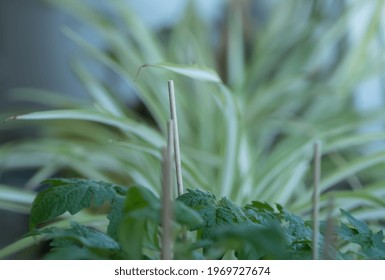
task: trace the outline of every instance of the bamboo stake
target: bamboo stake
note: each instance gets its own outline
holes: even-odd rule
[[[312,252],[312,256],[314,260],[319,260],[319,187],[320,181],[321,165],[320,142],[318,141],[314,143],[314,155],[313,170],[314,186],[313,201],[312,199],[313,204],[313,208],[312,215],[313,223],[312,248],[313,248]]]
[[[173,141],[174,149],[175,163],[177,182],[177,190],[178,196],[182,195],[184,192],[183,181],[182,176],[181,159],[180,154],[179,139],[178,126],[177,119],[176,106],[174,88],[174,84],[172,80],[171,79],[168,83],[169,97],[170,105],[171,119],[173,122]]]
[[[334,227],[333,213],[334,205],[334,197],[331,197],[328,204],[328,213],[326,223],[326,227],[324,235],[325,236],[323,258],[325,260],[330,260],[335,259],[335,256],[332,250],[335,246],[335,239],[333,236],[335,232]]]
[[[173,258],[172,253],[172,226],[173,214],[171,204],[172,182],[172,158],[173,136],[173,121],[169,120],[167,124],[167,147],[162,149],[163,162],[162,167],[162,180],[161,221],[162,226],[161,245],[161,259],[166,260],[170,260]]]

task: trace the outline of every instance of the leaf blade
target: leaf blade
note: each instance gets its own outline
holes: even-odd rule
[[[34,229],[41,223],[46,222],[67,212],[73,215],[85,208],[93,206],[97,207],[102,205],[105,201],[113,203],[118,195],[116,189],[123,191],[123,188],[112,184],[81,179],[52,179],[44,181],[44,183],[49,184],[49,187],[37,195],[32,205],[30,217],[30,229]]]
[[[154,67],[159,68],[173,72],[193,79],[209,82],[222,83],[222,81],[217,72],[208,67],[196,64],[191,65],[187,65],[167,63],[159,63],[155,64],[146,64],[141,66],[138,71],[137,78],[142,68],[147,67]]]

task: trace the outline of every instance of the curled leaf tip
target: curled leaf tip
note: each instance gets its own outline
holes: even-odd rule
[[[16,120],[18,116],[16,115],[12,115],[14,116],[11,116],[7,118],[4,120],[4,124],[5,124],[10,121],[15,120]]]
[[[142,69],[143,68],[149,66],[149,64],[144,64],[139,67],[137,72],[135,76],[134,82],[136,82],[139,77],[140,73]]]

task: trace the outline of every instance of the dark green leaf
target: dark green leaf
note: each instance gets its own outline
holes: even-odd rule
[[[52,249],[49,253],[44,256],[44,259],[49,260],[103,260],[118,259],[122,259],[122,256],[117,253],[108,250],[88,248],[84,248],[76,246],[71,245],[66,247],[56,247]]]
[[[182,195],[177,198],[177,200],[181,201],[188,206],[193,208],[197,208],[202,207],[206,205],[212,205],[216,203],[216,199],[215,195],[209,192],[205,192],[198,189],[193,190],[191,189],[187,189],[185,194]]]
[[[125,212],[129,212],[138,210],[143,209],[160,209],[160,205],[159,200],[154,194],[153,192],[146,188],[142,187],[137,187],[135,186],[128,189],[126,194],[127,196],[124,206],[124,210]]]
[[[159,200],[149,189],[141,187],[130,187],[127,192],[127,197],[124,206],[124,215],[118,230],[118,239],[128,259],[142,259],[144,254],[143,251],[144,247],[151,249],[155,249],[159,247],[157,243],[157,225],[159,225],[160,217],[160,204]]]
[[[368,248],[363,248],[363,253],[370,259],[379,259],[384,260],[385,258],[385,250],[384,235],[382,231],[378,232],[372,236],[372,243],[373,245]]]
[[[342,225],[339,227],[337,232],[340,238],[342,239],[350,242],[354,236],[358,232],[355,229],[351,228],[344,224],[340,224]]]
[[[338,232],[341,239],[360,245],[363,258],[368,259],[385,259],[385,250],[384,235],[382,231],[380,231],[374,234],[367,224],[355,218],[349,213],[341,208],[341,213],[347,218],[352,227],[353,228],[349,228],[346,224],[342,224]]]
[[[272,206],[265,202],[256,201],[252,201],[250,204],[246,205],[245,209],[246,208],[248,208],[253,209],[259,212],[271,213],[271,214],[275,212],[274,208]]]
[[[137,260],[142,259],[143,255],[143,248],[142,248],[144,237],[146,233],[146,220],[137,218],[127,215],[123,219],[120,228],[119,226],[118,235],[118,239],[120,244],[128,259],[135,259]]]
[[[224,226],[230,226],[248,222],[248,218],[243,211],[243,209],[235,204],[227,198],[223,198],[217,201],[214,194],[207,192],[203,192],[197,189],[195,190],[188,189],[186,193],[177,198],[177,200],[182,202],[197,211],[203,220],[203,223],[198,224],[194,227],[190,228],[190,230],[200,230],[202,240],[203,239],[212,239],[216,235],[216,231]]]
[[[312,240],[312,229],[308,226],[305,223],[300,217],[295,215],[291,213],[281,206],[282,205],[277,204],[277,208],[279,212],[279,217],[281,221],[282,229],[283,227],[287,240],[291,243],[300,241],[304,241],[311,242]]]
[[[202,218],[204,223],[199,224],[194,227],[190,228],[190,230],[200,230],[202,239],[208,238],[212,238],[212,231],[215,230],[217,217],[216,216],[216,198],[214,194],[207,192],[200,191],[199,189],[194,190],[188,189],[186,193],[178,197],[177,200],[182,202],[189,207],[197,211]]]
[[[98,207],[107,202],[119,207],[119,203],[114,203],[121,193],[125,192],[124,188],[112,184],[90,180],[78,179],[52,179],[42,182],[48,184],[48,188],[39,193],[33,202],[30,217],[30,228],[33,229],[39,224],[50,220],[63,214],[68,211],[69,213],[73,215],[85,208],[94,207]],[[109,218],[114,219],[117,217],[111,215]]]
[[[274,209],[274,208],[269,205],[268,203],[256,201],[254,201],[249,204],[245,206],[243,211],[249,219],[255,223],[263,225],[266,225],[271,222],[271,219],[278,219]]]
[[[117,236],[117,230],[122,218],[123,214],[123,209],[125,198],[124,196],[117,196],[114,200],[111,205],[111,208],[107,216],[108,220],[110,221],[107,228],[107,234],[116,240]]]
[[[237,224],[246,222],[250,219],[246,216],[242,208],[237,205],[230,200],[226,198],[222,198],[217,204],[217,223],[219,223],[221,219],[224,224]]]
[[[354,218],[351,214],[346,211],[342,209],[340,209],[342,214],[346,217],[352,226],[360,233],[369,233],[370,231],[370,230],[366,223],[363,222],[358,220],[359,219]]]
[[[175,204],[175,213],[177,222],[183,225],[186,225],[191,230],[197,229],[203,222],[203,220],[199,213],[191,208],[188,207],[180,201],[176,199]]]
[[[113,239],[107,235],[92,228],[81,225],[75,222],[71,222],[71,228],[67,229],[59,228],[55,227],[39,230],[40,234],[44,235],[45,239],[52,239],[54,240],[52,244],[56,247],[58,246],[73,244],[84,247],[102,249],[119,250],[119,244]]]
[[[207,250],[209,255],[214,248],[215,251],[218,246],[225,248],[225,251],[234,250],[235,254],[238,259],[245,259],[254,260],[263,258],[272,259],[279,259],[286,258],[286,248],[287,246],[284,234],[278,223],[272,222],[268,226],[264,226],[248,223],[239,224],[239,225],[231,227],[221,227],[216,231],[215,236],[216,243]]]

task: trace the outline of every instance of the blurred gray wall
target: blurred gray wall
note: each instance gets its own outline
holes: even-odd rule
[[[68,63],[72,54],[77,48],[74,43],[63,35],[59,28],[65,25],[76,27],[78,24],[72,20],[69,16],[60,11],[48,6],[37,0],[0,0],[0,94],[1,98],[0,109],[5,106],[10,105],[4,101],[4,97],[9,90],[18,87],[28,87],[52,90],[62,92],[69,94],[79,95],[83,93],[83,89],[72,73]]]

